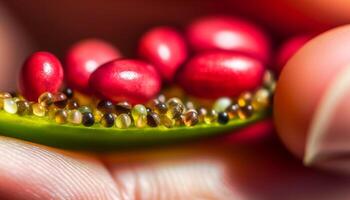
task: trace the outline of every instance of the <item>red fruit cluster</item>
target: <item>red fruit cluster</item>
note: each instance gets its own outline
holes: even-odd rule
[[[270,61],[270,44],[263,32],[255,25],[241,19],[225,17],[205,17],[195,21],[188,26],[185,36],[173,28],[164,26],[151,29],[142,36],[137,49],[140,59],[123,59],[117,49],[107,42],[96,39],[84,40],[73,45],[68,51],[65,61],[65,77],[68,86],[83,93],[93,93],[99,97],[113,101],[127,100],[133,103],[142,103],[154,97],[161,88],[162,82],[171,83],[175,81],[190,95],[208,98],[216,98],[222,96],[236,96],[244,91],[256,89],[261,83],[265,65]],[[30,100],[35,100],[44,91],[55,92],[61,87],[63,76],[62,66],[56,57],[48,53],[39,52],[32,55],[25,63],[21,72],[20,83],[20,89],[23,95]],[[186,47],[190,48],[195,55],[188,59],[190,51]]]

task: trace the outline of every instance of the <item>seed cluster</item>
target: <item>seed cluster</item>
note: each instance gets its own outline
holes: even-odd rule
[[[0,108],[6,112],[11,114],[26,115],[33,115],[39,117],[45,117],[59,124],[83,125],[88,127],[95,124],[99,124],[104,127],[116,127],[122,129],[133,127],[139,128],[150,127],[163,127],[170,128],[178,126],[183,126],[190,127],[199,124],[211,124],[215,123],[222,124],[227,124],[230,120],[237,119],[245,120],[251,117],[256,112],[264,110],[270,106],[275,86],[275,81],[271,72],[266,72],[264,78],[264,82],[262,87],[253,92],[244,92],[237,98],[233,98],[223,97],[216,100],[211,107],[198,105],[191,101],[183,101],[176,97],[166,99],[165,95],[161,94],[156,98],[144,105],[140,104],[132,105],[125,101],[114,104],[110,101],[106,100],[100,100],[94,105],[79,105],[78,100],[74,98],[74,94],[72,90],[67,88],[60,92],[54,94],[46,92],[39,97],[37,102],[28,101],[20,96],[6,92],[0,92]]]

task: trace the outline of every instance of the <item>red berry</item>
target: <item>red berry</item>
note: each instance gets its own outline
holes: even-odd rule
[[[56,92],[60,89],[63,79],[63,71],[62,66],[59,60],[55,56],[50,53],[46,52],[36,52],[29,57],[25,62],[20,72],[19,87],[21,94],[28,100],[32,101],[36,101],[41,94],[45,92],[52,92],[52,93]]]
[[[190,44],[194,49],[198,51],[207,50],[216,50],[214,49],[234,51],[244,53],[257,58],[266,63],[269,59],[270,53],[270,49],[269,42],[267,38],[263,32],[255,25],[245,21],[236,18],[213,16],[209,17],[202,18],[194,22],[188,27],[187,32],[187,36]]]
[[[256,89],[261,84],[264,71],[264,65],[258,60],[240,53],[221,51],[216,51],[214,52],[208,52],[199,54],[190,60],[183,69],[179,72],[178,77],[179,84],[183,87],[188,94],[206,98],[216,98],[224,96],[230,96],[228,97],[236,96],[245,91],[250,91]]]
[[[89,93],[90,91],[88,85],[89,78],[92,72],[96,70],[99,66],[107,62],[115,59],[121,57],[121,56],[118,50],[110,44],[102,40],[96,39],[86,39],[75,44],[70,48],[66,56],[66,67],[65,65],[66,78],[68,86],[84,93]]]
[[[138,49],[140,56],[152,63],[157,69],[165,80],[169,82],[173,80],[175,73],[179,67],[185,60],[187,56],[187,51],[185,42],[183,36],[174,29],[170,27],[159,27],[152,29],[143,35],[139,43]]]
[[[313,37],[310,35],[301,35],[292,38],[288,40],[283,44],[282,45],[278,52],[276,56],[276,61],[274,66],[274,70],[278,75],[281,72],[284,66],[291,57],[308,41]]]
[[[121,101],[127,101],[131,103],[142,103],[148,101],[158,93],[161,87],[161,80],[155,68],[151,65],[147,63],[138,60],[126,59],[122,59],[120,60],[115,60],[107,63],[98,68],[95,72],[93,72],[90,78],[90,86],[98,97],[116,102]]]

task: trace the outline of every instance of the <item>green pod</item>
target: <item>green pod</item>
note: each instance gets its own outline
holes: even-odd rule
[[[17,138],[32,142],[61,148],[81,150],[100,150],[104,151],[131,148],[144,147],[148,146],[169,144],[171,143],[188,141],[196,139],[209,137],[228,133],[251,124],[267,117],[270,113],[266,111],[256,113],[248,119],[238,119],[230,120],[226,125],[221,125],[217,123],[209,124],[198,124],[192,127],[181,126],[179,127],[168,128],[161,126],[154,128],[149,127],[141,128],[131,127],[126,129],[110,128],[106,128],[99,124],[95,124],[90,127],[85,127],[81,125],[63,124],[58,124],[46,118],[41,118],[33,115],[29,116],[20,116],[13,114],[6,113],[5,111],[0,111],[0,134],[6,136]]]

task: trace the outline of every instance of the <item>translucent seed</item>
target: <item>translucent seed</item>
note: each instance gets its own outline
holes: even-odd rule
[[[78,110],[72,110],[70,111],[69,111],[67,119],[68,122],[75,125],[78,125],[82,123],[82,113]]]
[[[131,112],[131,114],[134,120],[135,126],[139,128],[145,127],[147,123],[147,111],[146,107],[140,104],[138,104],[134,106]]]
[[[230,119],[232,119],[238,117],[238,112],[240,107],[239,106],[237,103],[234,103],[230,105],[226,110],[227,113]]]
[[[191,109],[195,109],[195,106],[193,102],[191,101],[187,101],[185,104],[186,109],[189,109],[187,110]]]
[[[22,100],[18,97],[13,97],[12,99],[16,102],[20,101]]]
[[[27,101],[26,101],[21,100],[17,102],[16,101],[18,109],[17,112],[18,115],[28,115],[32,113],[32,111],[30,103]]]
[[[170,119],[177,119],[181,118],[182,113],[183,115],[184,110],[185,110],[183,105],[182,104],[178,104],[169,108],[166,114]]]
[[[93,115],[96,122],[100,122],[103,116],[103,113],[100,111],[96,109],[96,110],[93,111]],[[87,113],[89,112],[84,112]]]
[[[227,113],[225,112],[220,112],[218,115],[218,120],[217,118],[218,123],[223,124],[227,124],[229,120],[229,117]]]
[[[184,124],[188,127],[196,125],[199,121],[198,115],[197,111],[191,109],[184,113],[183,118]]]
[[[49,107],[47,113],[47,114],[49,118],[49,119],[54,120],[55,120],[55,116],[56,112],[60,109],[55,106],[53,105],[50,106]]]
[[[78,108],[78,111],[82,113],[91,112],[92,112],[91,108],[87,106],[82,106]]]
[[[71,98],[74,96],[73,90],[69,88],[65,88],[63,91],[63,92],[67,97],[68,98],[70,99]]]
[[[124,114],[120,114],[116,119],[115,123],[118,128],[129,128],[127,127],[131,126],[131,121],[132,123],[130,116],[128,114],[122,113]]]
[[[238,99],[238,105],[242,107],[246,105],[251,103],[252,101],[253,95],[249,92],[245,92],[241,94]]]
[[[70,110],[77,109],[79,108],[79,103],[76,101],[72,99],[69,99],[67,103],[66,108]]]
[[[255,92],[253,99],[252,104],[255,110],[260,110],[265,108],[268,107],[270,98],[270,92],[266,89],[262,88]]]
[[[168,108],[166,104],[162,102],[159,101],[159,102],[152,107],[150,107],[154,110],[153,111],[159,114],[165,114],[167,112]]]
[[[227,97],[224,97],[217,99],[214,104],[213,107],[214,110],[218,112],[222,112],[226,110],[228,106],[232,103],[231,99]]]
[[[49,92],[44,92],[46,93],[41,94],[38,99],[38,103],[45,107],[47,107],[53,103],[54,102],[53,99],[54,101],[54,96],[53,94]]]
[[[254,114],[254,109],[252,105],[248,104],[242,107],[240,107],[238,114],[239,118],[242,119],[246,119],[250,117]]]
[[[60,109],[56,111],[55,116],[55,122],[59,124],[62,124],[67,123],[67,119],[68,115],[66,110]]]
[[[174,126],[175,124],[175,120],[170,119],[170,118],[165,115],[159,115],[160,120],[160,124],[164,126],[165,127],[170,128]]]
[[[32,106],[33,114],[39,117],[43,117],[45,116],[47,111],[46,108],[46,107],[39,103],[34,103]]]
[[[107,127],[112,127],[114,124],[115,120],[115,116],[111,113],[107,113],[102,116],[104,117],[102,117],[100,122],[102,126]]]
[[[12,95],[10,93],[6,92],[0,92],[0,109],[4,108],[3,107],[4,101],[4,99],[11,98],[12,98]]]
[[[66,107],[67,103],[68,99],[67,101],[67,96],[63,93],[59,93],[61,92],[54,94],[53,101],[55,106],[62,109]]]
[[[160,125],[161,124],[159,115],[158,114],[154,112],[150,112],[147,116],[147,125],[151,127],[156,127]]]
[[[177,104],[183,105],[182,101],[178,98],[174,97],[172,98],[170,98],[166,103],[168,107],[169,108],[173,107],[179,105]]]
[[[84,126],[88,126],[88,127],[93,125],[95,122],[94,115],[92,113],[88,112],[83,114],[81,115],[83,115],[82,118],[82,123]]]
[[[208,112],[204,107],[202,107],[197,110],[198,114],[199,123],[200,122],[204,122],[204,119]]]
[[[114,112],[114,106],[112,102],[107,100],[102,100],[98,103],[97,108],[97,109],[101,111],[103,113],[110,113]]]
[[[275,78],[274,74],[270,71],[266,71],[263,78],[263,86],[268,89],[270,90],[273,85],[275,85]]]
[[[158,95],[157,99],[161,102],[165,103],[166,102],[166,98],[164,94],[159,94],[161,95]]]
[[[211,124],[215,122],[216,122],[218,115],[216,111],[215,110],[212,110],[208,111],[208,112],[206,116],[205,115],[204,122],[207,124]]]
[[[130,113],[132,108],[131,104],[127,103],[129,102],[124,101],[122,102],[120,102],[115,105],[115,109],[118,116],[119,115],[124,113],[128,114]]]
[[[17,112],[18,108],[16,102],[11,98],[7,98],[3,100],[4,102],[4,109],[7,113],[14,114]]]

